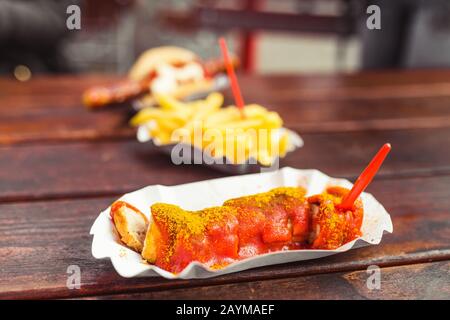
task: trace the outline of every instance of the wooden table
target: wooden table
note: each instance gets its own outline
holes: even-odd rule
[[[258,102],[280,112],[287,126],[301,133],[305,141],[305,147],[287,157],[281,165],[302,168],[316,168],[330,175],[354,179],[378,148],[387,141],[393,145],[393,151],[369,189],[385,206],[393,218],[394,234],[385,236],[381,245],[363,248],[324,259],[266,267],[206,280],[170,281],[160,278],[120,278],[108,260],[95,260],[91,255],[91,238],[89,230],[98,213],[123,193],[156,183],[169,185],[220,177],[224,175],[200,166],[172,166],[168,158],[135,141],[133,129],[127,127],[128,109],[121,107],[93,113],[82,108],[79,95],[87,87],[116,80],[113,76],[36,77],[26,84],[3,78],[0,82],[0,298],[168,298],[278,298],[313,299],[334,298],[368,299],[391,298],[450,298],[450,71],[412,71],[407,72],[379,72],[330,76],[248,76],[241,79],[247,101]],[[69,290],[66,285],[68,265],[78,265],[81,269],[81,289]],[[366,285],[370,264],[381,267],[381,290],[369,290]]]

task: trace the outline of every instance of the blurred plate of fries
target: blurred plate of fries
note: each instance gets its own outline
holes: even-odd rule
[[[228,173],[239,174],[259,171],[264,168],[278,168],[279,159],[284,157],[287,153],[303,146],[303,140],[298,134],[283,127],[283,122],[280,116],[276,113],[256,104],[247,105],[242,111],[235,106],[223,107],[224,99],[223,95],[217,92],[212,92],[205,99],[183,102],[168,95],[159,95],[155,96],[158,107],[151,106],[141,109],[130,121],[131,125],[137,127],[137,139],[141,142],[150,142],[164,153],[170,154],[174,164],[205,164],[214,168]]]

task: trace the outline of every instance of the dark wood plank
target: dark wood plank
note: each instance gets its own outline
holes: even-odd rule
[[[0,201],[11,201],[104,195],[121,194],[151,184],[161,184],[170,185],[218,177],[225,175],[200,165],[175,166],[170,163],[170,157],[160,154],[149,146],[135,142],[114,142],[58,144],[0,147]],[[381,145],[388,141],[393,145],[393,149],[377,178],[387,178],[417,175],[446,174],[450,173],[450,128],[433,129],[378,131],[361,131],[330,134],[321,133],[304,135],[305,147],[293,153],[283,160],[281,165],[299,168],[316,168],[330,175],[354,179]]]
[[[49,96],[57,97],[60,96],[66,96],[75,93],[79,95],[80,91],[91,86],[101,84],[112,84],[124,78],[123,76],[110,74],[84,74],[82,75],[75,75],[51,76],[39,75],[35,76],[29,81],[25,82],[21,82],[11,77],[0,77],[0,97],[17,96],[28,96],[32,95],[40,97]]]
[[[377,81],[371,78],[364,78],[369,74],[356,74],[352,77],[342,77],[334,76],[318,78],[279,76],[267,76],[264,80],[254,84],[250,82],[245,87],[245,94],[264,96],[271,96],[269,92],[276,92],[280,97],[285,96],[290,97],[295,96],[306,102],[330,100],[351,100],[356,99],[375,100],[391,98],[395,99],[429,97],[447,97],[449,94],[450,84],[448,78],[436,82],[426,77],[413,79],[405,79],[410,76],[414,77],[419,75],[412,73],[399,73],[399,74],[386,77],[386,73]]]
[[[253,86],[245,87],[245,93],[248,90],[258,90],[263,93],[270,89],[276,90],[283,89],[288,89],[294,87],[301,89],[298,95],[304,97],[305,99],[312,98],[319,100],[327,99],[336,93],[344,98],[365,97],[362,95],[347,94],[356,90],[364,89],[359,93],[366,93],[373,97],[373,89],[380,88],[392,88],[388,91],[382,91],[388,95],[380,95],[374,98],[399,97],[412,96],[411,89],[424,88],[439,88],[440,84],[445,86],[449,83],[450,77],[450,69],[418,69],[416,70],[380,70],[349,73],[321,74],[276,74],[264,75],[264,79],[268,81],[260,89]],[[240,81],[252,81],[253,75],[240,75]],[[439,90],[434,93],[444,94],[444,91]],[[366,89],[372,89],[371,93]],[[326,93],[325,98],[322,94]],[[316,94],[309,94],[312,92]],[[431,96],[427,94],[424,96]]]
[[[450,121],[450,72],[446,71],[411,71],[407,72],[371,72],[352,75],[322,76],[243,76],[242,80],[246,101],[259,103],[279,112],[284,119],[286,126],[305,132],[332,132],[360,130],[366,128],[377,129],[449,127]],[[116,76],[71,76],[50,78],[38,77],[27,83],[21,83],[3,78],[0,81],[0,144],[77,140],[132,139],[135,131],[127,126],[127,120],[130,115],[130,108],[126,105],[98,112],[90,112],[81,106],[81,93],[91,85],[112,83],[120,78]],[[231,94],[227,90],[227,101],[232,103]]]
[[[82,92],[90,86],[103,83],[108,84],[113,83],[120,78],[112,76],[86,76],[80,77],[73,76],[69,77],[38,78],[26,83],[20,83],[10,80],[0,79],[0,86],[4,85],[0,92],[0,140],[0,145],[24,142],[46,141],[89,140],[119,138],[132,138],[135,131],[128,127],[127,122],[130,109],[125,106],[110,108],[97,112],[92,112],[83,107],[81,100]]]
[[[385,236],[381,245],[362,248],[327,258],[300,263],[293,263],[250,270],[213,279],[185,281],[170,281],[159,278],[143,278],[125,279],[116,274],[110,262],[105,260],[95,260],[90,253],[91,240],[89,229],[98,213],[112,202],[114,198],[72,200],[7,204],[0,205],[0,298],[49,298],[112,294],[191,287],[263,280],[347,271],[364,270],[370,265],[374,264],[385,267],[444,260],[450,259],[450,176],[417,178],[374,181],[371,190],[392,215],[394,226],[394,234]],[[82,286],[80,290],[68,290],[66,286],[67,276],[66,272],[69,265],[77,265],[81,267]]]
[[[367,285],[368,277],[372,274],[365,271],[342,272],[284,279],[257,281],[252,282],[201,287],[197,288],[179,289],[94,297],[89,299],[159,299],[163,300],[180,299],[210,300],[261,299],[269,299],[324,300],[359,300],[363,299],[384,300],[422,299],[431,300],[435,299],[444,300],[450,299],[450,261],[441,261],[443,262],[428,263],[384,268],[380,269],[381,280],[379,289],[370,289]]]
[[[0,199],[7,201],[42,199],[55,199],[69,197],[89,197],[122,193],[150,184],[175,184],[223,176],[223,174],[198,166],[175,166],[170,163],[170,158],[144,145],[140,145],[136,142],[127,142],[119,143],[105,142],[90,144],[82,143],[50,145],[11,147],[1,148],[2,169],[0,173],[1,180],[0,187]]]
[[[288,74],[256,76],[241,74],[240,79],[245,90],[259,90],[252,85],[266,83],[261,89],[281,89],[289,87],[305,88],[309,90],[325,89],[330,91],[340,91],[344,88],[373,88],[374,86],[391,87],[397,91],[397,95],[410,94],[407,90],[398,92],[398,88],[410,89],[410,86],[420,85],[424,87],[450,83],[450,69],[419,69],[402,71],[396,70],[370,71],[346,74],[341,73],[323,75],[319,74],[306,74],[300,75]],[[12,78],[0,77],[0,96],[37,94],[42,95],[56,95],[60,93],[67,94],[94,85],[112,83],[123,78],[117,75],[109,74],[95,74],[87,75],[83,74],[78,76],[74,75],[66,76],[36,76],[30,81],[22,83]],[[322,99],[318,94],[317,98]]]
[[[258,102],[278,112],[284,120],[285,126],[299,131],[303,133],[356,131],[369,129],[376,130],[385,130],[419,128],[431,128],[450,127],[450,97],[426,98],[385,99],[376,101],[366,100],[310,102],[304,102],[292,97],[258,97],[252,101]],[[117,107],[97,112],[91,112],[83,108],[78,101],[80,97],[71,97],[58,100],[50,105],[30,110],[26,107],[20,108],[14,108],[15,101],[11,102],[11,108],[0,111],[0,145],[36,142],[52,142],[123,139],[135,140],[135,129],[128,126],[128,121],[133,113],[127,106]],[[69,104],[76,98],[77,108],[63,107],[64,102]],[[8,105],[7,101],[2,100],[3,105]]]

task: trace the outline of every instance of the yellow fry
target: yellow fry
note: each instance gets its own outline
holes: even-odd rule
[[[221,109],[207,116],[204,121],[205,125],[205,127],[213,127],[219,124],[221,124],[233,121],[239,120],[241,116],[239,110],[235,107],[228,107]]]
[[[188,105],[180,101],[169,95],[165,94],[159,94],[156,96],[156,100],[162,110],[168,110],[177,111],[182,110],[188,108]]]
[[[208,115],[213,113],[219,110],[223,103],[223,96],[219,93],[212,93],[204,100],[199,101],[199,103],[194,106],[195,110],[189,122],[190,123],[192,123],[196,121],[200,121],[207,117]]]
[[[150,108],[146,108],[139,111],[136,115],[131,118],[130,123],[131,126],[137,126],[154,119],[160,115],[161,111],[158,109],[151,107]]]

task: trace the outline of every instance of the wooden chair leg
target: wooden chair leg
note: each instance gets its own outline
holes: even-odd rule
[[[240,56],[241,56],[242,68],[246,73],[251,73],[255,72],[257,63],[256,62],[257,48],[256,50],[257,42],[257,33],[253,31],[251,32],[243,32],[241,39]],[[245,4],[244,9],[250,11],[256,11],[262,7],[264,0],[247,0]]]
[[[256,41],[257,35],[253,32],[246,32],[242,34],[241,45],[241,54],[240,52],[241,57],[242,69],[247,73],[254,73],[256,65],[256,60],[255,62],[257,52],[256,47]]]

